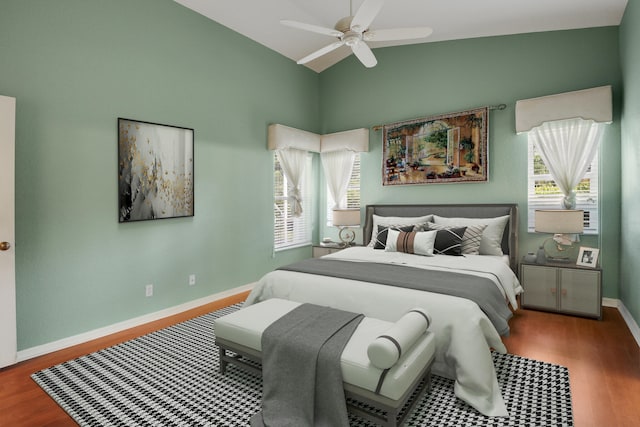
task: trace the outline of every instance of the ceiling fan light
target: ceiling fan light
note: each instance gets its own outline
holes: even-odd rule
[[[343,40],[346,45],[350,47],[352,47],[358,45],[362,38],[362,37],[359,33],[349,32],[344,36]]]

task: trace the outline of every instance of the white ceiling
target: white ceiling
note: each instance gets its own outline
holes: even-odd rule
[[[628,0],[387,0],[370,28],[378,29],[427,26],[435,31],[423,42],[429,42],[535,32],[619,25]],[[285,19],[298,21],[325,27],[333,28],[338,20],[350,14],[349,0],[174,0],[179,3],[295,61],[318,49],[335,41],[332,37],[299,30],[281,25],[279,21]],[[348,47],[344,46],[330,54],[304,64],[319,73],[352,53]],[[416,43],[414,41],[403,42],[369,43],[372,48],[385,46]],[[357,11],[363,0],[353,0],[353,11]]]

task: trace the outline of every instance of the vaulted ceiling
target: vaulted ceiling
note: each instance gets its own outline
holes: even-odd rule
[[[373,30],[408,27],[430,27],[434,30],[430,37],[417,41],[421,43],[481,37],[547,31],[619,25],[628,0],[387,0],[370,27]],[[350,15],[350,10],[357,11],[363,0],[196,0],[174,0],[179,3],[295,61],[335,41],[331,36],[304,31],[282,25],[280,20],[292,20],[332,28],[342,18]],[[328,54],[304,65],[319,73],[351,54],[351,50],[345,45]],[[370,48],[416,43],[412,40],[391,42],[369,42]]]

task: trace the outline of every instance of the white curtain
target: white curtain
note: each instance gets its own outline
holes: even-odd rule
[[[534,142],[544,162],[556,183],[564,195],[563,204],[565,209],[573,209],[575,205],[575,194],[573,190],[583,178],[597,151],[603,132],[603,124],[579,118],[546,122],[531,129],[530,136],[534,138]]]
[[[284,149],[276,150],[276,153],[284,174],[288,182],[292,188],[292,192],[288,195],[292,202],[293,213],[294,217],[300,217],[303,211],[302,206],[301,183],[304,173],[308,152],[292,148],[288,148]]]
[[[346,207],[339,205],[346,193],[354,164],[355,155],[354,151],[342,150],[337,151],[321,152],[321,159],[325,176],[327,181],[330,194],[334,202],[334,208]]]

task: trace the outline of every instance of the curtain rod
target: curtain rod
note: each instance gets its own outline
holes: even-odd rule
[[[487,107],[489,111],[490,110],[502,110],[506,109],[507,105],[505,104],[497,104],[499,105],[489,106]],[[385,125],[376,125],[372,127],[373,131],[378,131],[382,129]]]

